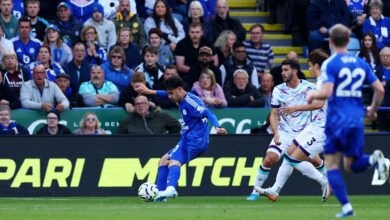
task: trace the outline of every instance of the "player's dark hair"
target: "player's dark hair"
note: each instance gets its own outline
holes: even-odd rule
[[[245,47],[245,46],[242,42],[238,42],[238,41],[234,43],[233,46],[233,50],[235,50],[237,48],[241,47]]]
[[[309,56],[308,62],[312,63],[314,66],[314,64],[318,64],[320,67],[322,64],[329,56],[323,49],[319,48],[312,51],[311,52]]]
[[[329,35],[332,40],[333,44],[337,47],[343,47],[347,46],[351,32],[349,28],[341,24],[335,24],[331,29]]]
[[[184,87],[184,83],[182,79],[180,77],[176,76],[174,76],[170,77],[170,78],[166,80],[165,85],[167,90],[170,90],[175,89],[181,87],[183,88]]]
[[[160,38],[163,38],[163,34],[159,28],[154,28],[150,29],[150,30],[148,34],[150,39],[150,37],[153,33],[154,34],[158,35]]]
[[[23,16],[19,19],[18,26],[20,26],[21,22],[25,22],[29,23],[30,27],[32,26],[30,18],[26,16]]]
[[[143,55],[147,54],[146,53],[158,55],[158,50],[156,48],[150,47],[145,47],[143,51]]]
[[[203,26],[201,22],[193,22],[189,25],[189,29],[200,27],[202,30],[203,28]]]
[[[281,64],[282,66],[285,65],[289,65],[291,69],[294,69],[298,71],[300,70],[300,66],[298,62],[294,60],[286,60],[288,59],[284,60]]]

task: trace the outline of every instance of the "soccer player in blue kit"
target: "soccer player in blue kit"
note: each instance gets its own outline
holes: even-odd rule
[[[344,162],[344,170],[356,173],[364,171],[371,166],[375,166],[379,174],[379,178],[383,180],[387,179],[389,175],[389,169],[390,163],[380,150],[375,150],[372,155],[368,155],[364,154],[364,108],[362,98],[362,91],[363,83],[370,84],[374,91],[373,100],[371,104],[367,109],[367,115],[371,120],[375,120],[377,115],[376,111],[383,99],[384,93],[384,89],[381,83],[377,78],[368,64],[363,60],[348,53],[347,48],[351,31],[345,26],[339,24],[332,27],[330,31],[330,45],[334,52],[334,54],[324,62],[321,68],[321,74],[323,78],[323,87],[319,90],[310,92],[307,96],[307,100],[310,104],[314,99],[318,99],[322,100],[327,99],[328,103],[328,111],[325,129],[326,138],[324,147],[325,163],[327,170],[328,180],[331,186],[333,193],[342,205],[342,211],[336,214],[337,219],[355,215],[348,198],[345,184],[339,169],[339,164],[342,157]]]
[[[216,129],[217,134],[227,134],[226,129],[219,127],[218,121],[215,115],[210,110],[206,108],[203,102],[194,94],[187,92],[183,89],[184,84],[180,77],[171,77],[166,82],[166,87],[167,91],[159,90],[150,90],[143,84],[137,84],[135,90],[139,93],[155,95],[162,97],[166,97],[175,102],[178,102],[180,111],[182,118],[182,125],[181,138],[178,144],[172,149],[160,158],[157,179],[157,184],[159,192],[154,201],[159,202],[166,201],[167,198],[175,198],[179,195],[176,190],[180,176],[180,167],[204,153],[207,149],[209,142],[209,137],[208,120],[210,120]]]

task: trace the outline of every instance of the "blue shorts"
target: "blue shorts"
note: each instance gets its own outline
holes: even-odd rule
[[[335,128],[325,129],[326,139],[324,149],[324,154],[334,154],[340,151],[345,156],[358,158],[363,154],[364,142],[364,128],[360,127],[361,128],[341,128],[337,129]]]
[[[179,142],[175,147],[168,152],[168,159],[171,160],[176,160],[180,162],[181,164],[185,164],[201,155],[207,150],[208,144],[209,143],[198,143],[200,142],[194,143],[181,139]]]

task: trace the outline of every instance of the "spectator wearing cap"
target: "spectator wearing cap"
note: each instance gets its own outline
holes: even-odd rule
[[[61,120],[60,116],[60,112],[56,109],[53,109],[46,113],[46,125],[45,125],[36,132],[37,135],[65,135],[72,134],[72,133],[69,128],[64,125],[60,124],[60,120]]]
[[[9,105],[11,109],[16,109],[21,108],[21,104],[18,97],[17,97],[8,85],[9,84],[3,84],[3,78],[1,72],[0,75],[0,106],[7,105]]]
[[[51,61],[51,56],[52,58],[51,51],[49,45],[44,44],[39,48],[38,53],[37,60],[34,62],[30,64],[30,77],[31,77],[33,73],[33,69],[37,64],[41,64],[45,67],[47,79],[50,81],[54,81],[56,80],[56,76],[62,73],[65,73],[64,69],[58,63],[54,62]]]
[[[104,72],[100,66],[95,65],[91,67],[90,77],[90,81],[85,82],[80,85],[79,94],[83,97],[83,101],[85,106],[92,107],[97,107],[99,106],[103,108],[114,107],[118,102],[120,93],[118,89],[115,84],[110,81],[104,80],[105,76]]]
[[[248,58],[246,54],[246,49],[243,43],[241,42],[235,42],[233,45],[233,56],[229,57],[220,67],[223,85],[225,85],[230,81],[231,81],[233,77],[233,73],[238,69],[244,69],[250,76],[249,84],[253,85],[257,88],[259,88],[259,82],[258,75],[256,69],[253,64]]]
[[[68,100],[70,104],[69,108],[82,107],[84,107],[82,96],[78,93],[78,90],[74,90],[70,85],[71,83],[71,79],[69,75],[65,73],[61,73],[63,74],[58,75],[56,81],[56,83]]]
[[[78,91],[81,83],[88,81],[89,81],[90,77],[90,72],[91,66],[87,61],[85,58],[86,54],[86,49],[84,44],[80,42],[77,42],[73,45],[72,52],[73,59],[64,66],[65,73],[66,73],[70,76],[71,82],[71,86],[74,91]]]
[[[189,83],[189,79],[192,78],[189,74],[190,68],[198,62],[199,49],[204,46],[212,47],[203,37],[203,29],[201,23],[191,23],[189,27],[188,36],[179,42],[176,49],[175,53],[176,59],[176,63],[179,73],[181,77],[185,82]],[[216,54],[213,58],[216,63],[218,63],[218,58]],[[187,85],[192,86],[192,83]],[[196,80],[199,78],[197,77],[194,79]]]
[[[273,51],[270,44],[264,42],[263,40],[265,29],[263,25],[259,24],[252,25],[249,31],[250,33],[250,39],[243,42],[247,52],[248,57],[253,63],[260,78],[266,68],[271,69],[274,64],[274,56]]]
[[[69,101],[58,86],[53,82],[46,79],[46,74],[45,67],[41,64],[37,64],[33,69],[33,79],[26,82],[22,84],[20,96],[20,100],[22,104],[23,108],[36,109],[41,109],[45,111],[49,111],[54,108],[58,109],[59,111],[63,111],[64,109],[69,108]]]
[[[19,35],[11,39],[13,43],[15,51],[17,55],[19,64],[24,67],[26,67],[31,63],[35,61],[38,54],[38,50],[41,46],[41,42],[37,39],[30,36],[30,32],[32,31],[31,20],[27,17],[23,17],[19,19],[18,27],[18,31]]]
[[[127,28],[131,31],[132,37],[133,35],[132,42],[135,43],[138,47],[139,48],[144,48],[146,44],[146,35],[143,24],[140,19],[137,15],[131,12],[131,4],[129,0],[120,0],[118,10],[116,16],[113,20],[113,21],[115,25],[117,33],[118,32],[123,28]]]
[[[49,22],[43,18],[38,16],[38,15],[40,11],[40,1],[38,0],[26,0],[25,4],[26,10],[26,16],[30,18],[32,27],[31,36],[38,39],[41,41],[45,40],[44,39],[45,33],[46,28],[49,26]]]
[[[205,71],[210,70],[212,71],[217,83],[222,86],[222,80],[221,73],[220,69],[216,66],[214,64],[213,56],[213,52],[211,48],[206,46],[204,46],[199,49],[199,52],[197,56],[198,58],[197,62],[192,66],[191,67],[188,73],[187,84],[192,86],[199,79],[201,71],[202,72],[207,72]]]
[[[29,134],[28,130],[21,125],[11,121],[11,110],[9,106],[7,105],[1,105],[0,108],[0,135],[29,135]]]
[[[80,40],[80,35],[82,27],[82,24],[76,19],[72,16],[69,4],[65,2],[61,2],[57,7],[57,16],[54,21],[54,23],[59,29],[60,35],[62,39],[62,41],[66,43],[69,47],[72,47],[76,42]]]
[[[229,107],[264,107],[265,103],[264,99],[258,90],[254,86],[249,83],[249,76],[246,70],[242,69],[237,69],[233,74],[233,80],[229,81],[223,88],[226,99]]]
[[[57,25],[51,24],[46,29],[46,33],[44,41],[44,43],[50,46],[51,55],[51,61],[61,65],[62,66],[63,66],[68,62],[69,62],[73,59],[71,50],[67,44],[63,43],[63,42],[60,35],[60,31]]]
[[[115,25],[112,21],[109,20],[104,17],[104,10],[102,5],[98,3],[94,4],[92,17],[90,18],[84,23],[84,27],[90,25],[95,27],[97,31],[99,36],[98,41],[100,46],[104,48],[107,52],[113,45],[115,45],[117,38],[116,32]]]
[[[5,36],[6,39],[10,39],[17,36],[18,22],[18,18],[12,14],[13,4],[13,0],[2,0],[0,4],[0,11],[1,9],[0,16],[0,25],[2,28],[4,32]]]

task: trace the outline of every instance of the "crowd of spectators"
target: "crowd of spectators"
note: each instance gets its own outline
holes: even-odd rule
[[[246,41],[246,30],[238,19],[231,17],[227,0],[191,0],[185,1],[157,0],[153,1],[123,0],[114,1],[116,7],[106,6],[102,0],[81,1],[73,0],[52,1],[46,5],[48,1],[30,0],[0,0],[0,57],[1,63],[0,92],[0,106],[8,105],[11,109],[24,108],[45,110],[48,114],[47,125],[42,133],[56,134],[63,129],[52,121],[56,116],[59,121],[62,110],[83,107],[97,107],[102,108],[121,107],[135,118],[152,119],[160,117],[157,113],[160,109],[174,108],[178,105],[169,100],[153,97],[147,97],[147,116],[137,111],[137,99],[140,95],[135,92],[133,84],[141,82],[151,89],[164,89],[164,81],[170,77],[179,75],[185,81],[187,91],[196,94],[211,108],[237,107],[270,107],[272,88],[282,82],[280,66],[275,65],[272,45],[263,40],[267,32],[262,24],[255,24],[249,28],[249,37]],[[291,19],[291,10],[287,6],[306,5],[297,20],[307,20],[309,50],[326,47],[329,29],[335,24],[341,23],[351,28],[354,32],[352,37],[362,39],[362,46],[357,56],[364,58],[372,67],[385,83],[390,77],[387,73],[389,66],[382,63],[382,56],[390,45],[390,20],[383,9],[389,7],[380,0],[313,0],[309,3],[305,0],[298,1],[286,1],[288,12],[285,19]],[[92,112],[83,118],[78,134],[105,134],[101,128],[90,126],[93,117],[97,123],[98,119]],[[278,19],[276,7],[284,1],[269,1],[271,13],[269,23],[275,23]],[[292,51],[286,55],[286,59],[298,61],[298,54]],[[288,24],[287,33],[291,30],[292,21],[284,21]],[[301,79],[306,78],[301,70],[297,70]],[[128,132],[133,129],[126,127],[121,132]]]

